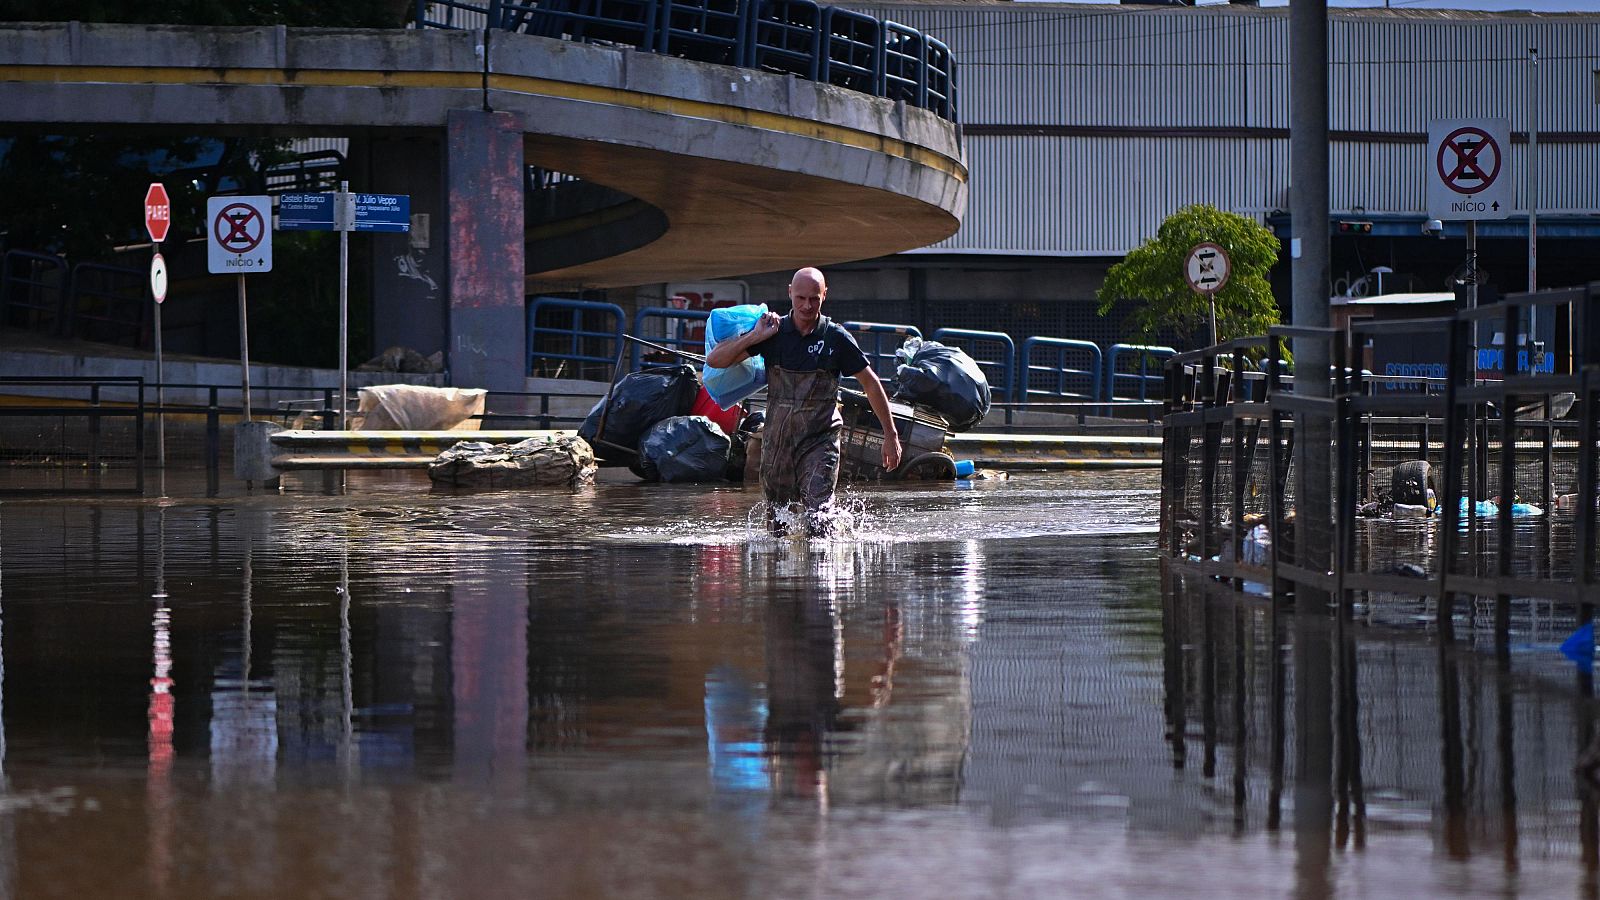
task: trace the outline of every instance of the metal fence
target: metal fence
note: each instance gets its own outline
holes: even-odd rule
[[[143,493],[145,476],[144,435],[147,411],[143,402],[143,378],[48,377],[6,377],[0,384],[65,395],[40,398],[38,403],[0,404],[0,495],[22,495],[44,493]],[[111,403],[103,393],[120,388],[134,398],[132,402]]]
[[[1031,407],[1084,416],[1147,418],[1165,396],[1166,382],[1158,363],[1177,352],[1171,347],[1115,344],[1105,351],[1092,342],[1039,336],[1026,338],[1019,352],[1013,337],[1002,332],[941,327],[930,339],[965,350],[987,379],[994,403],[1016,409]],[[620,346],[626,348],[624,311],[616,304],[540,296],[528,309],[528,375],[609,379]],[[656,342],[671,351],[700,352],[707,312],[648,306],[634,313],[631,335]],[[892,383],[897,369],[896,352],[908,337],[922,338],[921,330],[909,324],[846,321],[838,323],[856,339],[875,374]],[[637,342],[623,359],[636,370],[646,358],[644,346]]]
[[[945,119],[957,121],[956,64],[947,44],[912,27],[806,0],[432,0],[417,0],[412,18],[418,28],[497,29],[581,42],[608,44],[701,61],[794,75],[922,107]]]
[[[1384,598],[1425,598],[1440,634],[1452,635],[1459,612],[1474,626],[1491,626],[1498,646],[1506,643],[1513,600],[1569,603],[1586,619],[1595,600],[1597,403],[1600,398],[1600,324],[1594,287],[1508,296],[1504,301],[1437,319],[1357,323],[1348,335],[1331,329],[1275,328],[1267,334],[1172,357],[1166,368],[1169,403],[1163,420],[1164,454],[1162,540],[1165,553],[1176,565],[1276,596],[1305,589],[1330,592],[1347,612],[1361,593],[1367,616],[1382,618]],[[1497,379],[1480,378],[1473,358],[1473,337],[1481,321],[1502,324],[1507,356],[1536,353],[1524,324],[1531,308],[1570,325],[1571,345],[1556,348],[1567,372],[1513,371]],[[1377,331],[1449,349],[1444,379],[1374,377],[1347,361]],[[1287,339],[1328,342],[1331,396],[1300,395],[1280,357]],[[1312,504],[1310,484],[1332,505]],[[1255,357],[1271,361],[1258,372]]]

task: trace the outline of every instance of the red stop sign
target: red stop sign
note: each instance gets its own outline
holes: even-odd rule
[[[171,211],[169,198],[163,184],[158,182],[150,185],[147,191],[144,204],[144,222],[152,241],[159,243],[164,241],[170,227]]]

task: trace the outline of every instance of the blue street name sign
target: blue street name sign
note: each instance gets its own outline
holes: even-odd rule
[[[278,230],[334,230],[334,193],[286,193],[279,196],[278,211]]]
[[[352,193],[355,213],[352,231],[407,233],[410,225],[409,195],[397,195]],[[286,193],[279,196],[278,230],[336,230],[335,193]]]
[[[409,195],[393,195],[356,193],[354,231],[409,232],[410,221],[409,204]]]

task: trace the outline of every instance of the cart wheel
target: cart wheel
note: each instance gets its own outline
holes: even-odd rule
[[[956,477],[956,464],[952,456],[942,451],[935,451],[921,454],[904,465],[895,473],[898,478],[909,479],[953,481]]]

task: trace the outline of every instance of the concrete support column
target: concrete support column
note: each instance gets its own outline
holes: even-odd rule
[[[447,359],[453,386],[522,391],[525,385],[526,347],[524,312],[525,252],[524,248],[523,127],[519,115],[478,110],[450,110],[447,120],[445,172],[449,254]]]

